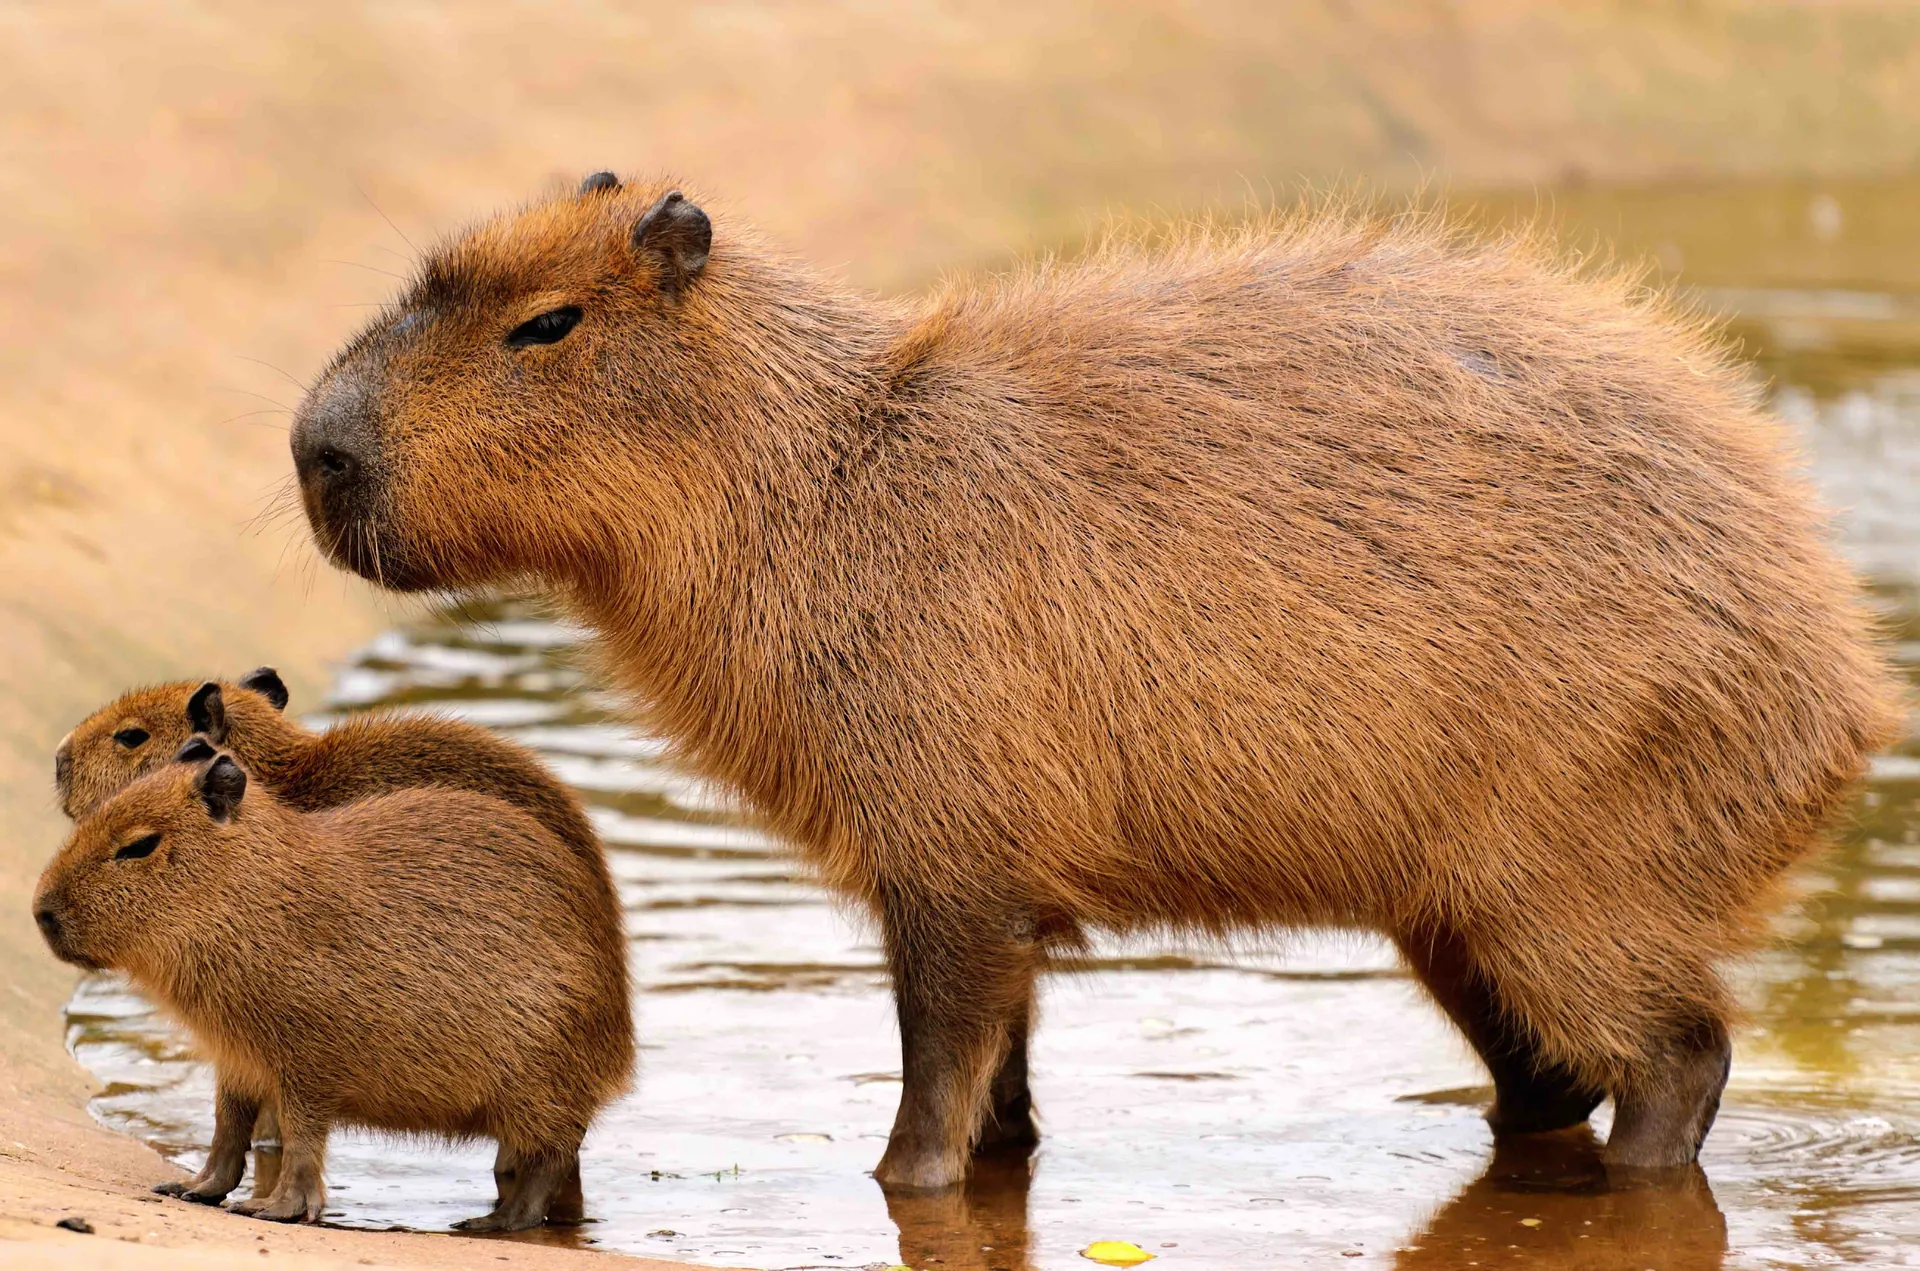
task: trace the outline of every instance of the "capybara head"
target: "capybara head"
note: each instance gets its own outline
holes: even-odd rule
[[[63,960],[90,969],[142,970],[152,944],[193,917],[193,878],[212,859],[225,855],[223,841],[230,833],[248,784],[245,772],[227,755],[217,753],[204,739],[192,738],[177,752],[180,761],[144,776],[81,820],[40,879],[32,902],[35,920],[53,952]]]
[[[483,583],[522,573],[563,573],[590,540],[621,534],[593,490],[614,471],[622,472],[619,503],[644,513],[648,501],[673,499],[675,480],[659,460],[687,431],[726,413],[723,403],[693,401],[700,364],[733,355],[718,344],[713,292],[736,285],[706,213],[677,191],[627,186],[601,172],[567,195],[488,223],[432,253],[396,304],[346,346],[297,411],[290,442],[305,508],[320,547],[337,563],[389,587],[405,590]],[[655,481],[632,480],[653,459]]]
[[[290,700],[286,687],[273,667],[262,666],[228,685],[213,681],[172,683],[133,690],[90,716],[63,739],[55,754],[55,779],[63,810],[71,819],[82,817],[138,778],[171,761],[188,738],[199,735],[217,745],[226,745],[232,730],[282,725],[280,714]]]

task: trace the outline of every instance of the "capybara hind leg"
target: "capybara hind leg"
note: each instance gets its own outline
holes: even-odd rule
[[[1609,1168],[1668,1169],[1693,1163],[1716,1116],[1731,1064],[1731,1044],[1725,1024],[1715,1018],[1681,1030],[1662,1050],[1657,1060],[1628,1071],[1615,1094],[1615,1119],[1603,1156]]]
[[[1021,937],[1018,920],[997,921],[993,916],[936,914],[905,901],[883,908],[882,918],[902,1045],[903,1091],[889,1143],[873,1175],[883,1186],[910,1189],[942,1188],[962,1183],[995,1075],[1009,1048],[1009,1022],[1019,1017],[1031,997],[1035,968],[1033,943]]]
[[[975,1148],[976,1154],[1026,1149],[1035,1146],[1039,1139],[1028,1081],[1027,1055],[1032,1014],[1030,1004],[1008,1023],[1008,1049],[992,1079],[988,1103]]]
[[[474,1233],[524,1230],[540,1226],[546,1222],[550,1208],[567,1190],[570,1179],[577,1188],[578,1162],[577,1149],[569,1151],[516,1151],[515,1156],[515,1183],[512,1196],[490,1213],[453,1224],[455,1229]]]
[[[567,1175],[548,1206],[546,1221],[552,1225],[577,1225],[586,1221],[584,1201],[579,1161],[577,1152],[573,1158]]]
[[[1503,1008],[1486,974],[1472,959],[1463,940],[1452,930],[1440,929],[1398,938],[1397,943],[1414,973],[1474,1048],[1492,1076],[1496,1097],[1486,1116],[1496,1137],[1553,1131],[1585,1122],[1606,1095],[1599,1087],[1576,1076],[1566,1066],[1544,1057],[1524,1025]]]
[[[259,1108],[259,1102],[222,1082],[217,1089],[215,1111],[216,1121],[212,1147],[205,1165],[192,1181],[163,1183],[152,1189],[159,1194],[175,1196],[201,1204],[219,1204],[240,1182],[244,1174],[252,1131]]]
[[[498,1146],[493,1171],[496,1187],[495,1211],[507,1207],[518,1185],[518,1176],[515,1158],[509,1148],[503,1143]]]
[[[230,1208],[235,1212],[270,1221],[318,1223],[325,1207],[324,1167],[329,1121],[302,1103],[287,1099],[284,1090],[279,1101],[281,1128],[284,1146],[280,1176],[272,1194],[235,1203]]]
[[[254,1197],[269,1196],[277,1184],[283,1157],[283,1148],[278,1110],[270,1099],[262,1103],[253,1130]]]

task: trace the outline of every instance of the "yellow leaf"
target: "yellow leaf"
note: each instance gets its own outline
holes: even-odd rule
[[[1095,1241],[1080,1252],[1081,1256],[1105,1265],[1116,1266],[1135,1266],[1157,1256],[1128,1241]]]
[[[1520,1224],[1529,1227],[1538,1227],[1542,1225],[1542,1220],[1537,1218],[1520,1219]]]

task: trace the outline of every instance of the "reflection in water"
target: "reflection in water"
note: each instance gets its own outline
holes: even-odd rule
[[[636,1094],[608,1109],[582,1158],[592,1226],[525,1236],[720,1264],[1058,1271],[1094,1240],[1131,1240],[1170,1271],[1297,1265],[1660,1267],[1920,1266],[1920,744],[1879,761],[1855,826],[1810,882],[1811,900],[1741,980],[1753,1016],[1700,1174],[1668,1188],[1611,1186],[1582,1134],[1489,1151],[1481,1073],[1379,942],[1307,936],[1233,956],[1148,942],[1104,945],[1048,983],[1032,1066],[1045,1140],[1034,1156],[989,1162],[962,1195],[888,1199],[870,1177],[898,1096],[897,1048],[880,959],[869,934],[834,908],[766,838],[731,822],[724,800],[661,767],[659,743],[618,726],[614,703],[582,680],[574,654],[581,633],[517,606],[438,616],[375,641],[342,669],[329,710],[384,704],[458,712],[533,745],[587,800],[609,848],[632,943],[643,1066]],[[1908,666],[1920,665],[1920,497],[1920,326],[1911,300],[1748,288],[1718,294],[1742,310],[1782,413],[1809,437],[1815,475],[1845,509],[1849,550],[1883,580]],[[211,1136],[212,1081],[173,1030],[110,978],[85,982],[68,1008],[72,1048],[106,1084],[95,1113],[190,1166]],[[412,1145],[341,1133],[330,1159],[331,1222],[439,1229],[486,1206],[491,1148]]]
[[[1728,1245],[1727,1225],[1704,1173],[1697,1165],[1676,1179],[1650,1184],[1642,1178],[1611,1182],[1599,1156],[1599,1141],[1588,1127],[1498,1145],[1484,1173],[1438,1210],[1421,1231],[1399,1250],[1394,1265],[1407,1271],[1469,1267],[1579,1268],[1583,1271],[1637,1271],[1656,1266],[1665,1271],[1713,1271],[1724,1266]]]

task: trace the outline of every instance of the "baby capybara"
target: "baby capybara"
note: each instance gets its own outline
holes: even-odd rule
[[[276,1221],[318,1221],[326,1201],[322,1170],[329,1129],[337,1122],[399,1132],[495,1138],[517,1181],[491,1213],[459,1225],[472,1231],[517,1229],[580,1216],[578,1147],[597,1110],[627,1086],[634,1056],[620,915],[580,854],[516,806],[467,791],[430,788],[397,791],[312,815],[287,808],[227,756],[194,738],[176,763],[147,774],[85,816],[39,881],[34,916],[55,954],[82,967],[117,969],[187,1027],[211,1057],[217,1076],[216,1135],[206,1167],[178,1193],[216,1204],[241,1180],[254,1119],[264,1100],[278,1105],[286,1155],[272,1193],[233,1205],[237,1211]]]
[[[1381,221],[1335,211],[1107,248],[996,280],[948,282],[919,304],[880,303],[825,281],[674,192],[597,175],[575,190],[492,221],[430,253],[396,305],[342,350],[298,410],[290,444],[316,540],[337,562],[399,590],[541,578],[596,629],[623,684],[693,769],[730,787],[880,922],[898,1004],[905,1088],[879,1179],[922,1188],[960,1180],[972,1145],[1030,1137],[1024,1054],[1036,971],[1090,928],[1206,933],[1309,924],[1384,931],[1492,1070],[1497,1133],[1564,1127],[1613,1096],[1612,1164],[1665,1168],[1694,1158],[1728,1075],[1731,1004],[1718,967],[1749,944],[1895,721],[1895,689],[1855,590],[1780,434],[1721,345],[1623,276],[1566,269],[1535,245],[1469,240],[1417,217]]]
[[[436,784],[490,795],[520,806],[589,859],[600,862],[603,848],[576,796],[530,751],[483,727],[439,716],[374,712],[349,716],[322,733],[307,729],[284,714],[290,695],[274,668],[262,666],[231,683],[182,681],[132,690],[89,716],[61,741],[55,755],[56,783],[64,812],[77,819],[136,778],[167,762],[195,734],[226,750],[283,803],[299,811],[318,811],[371,795]]]

